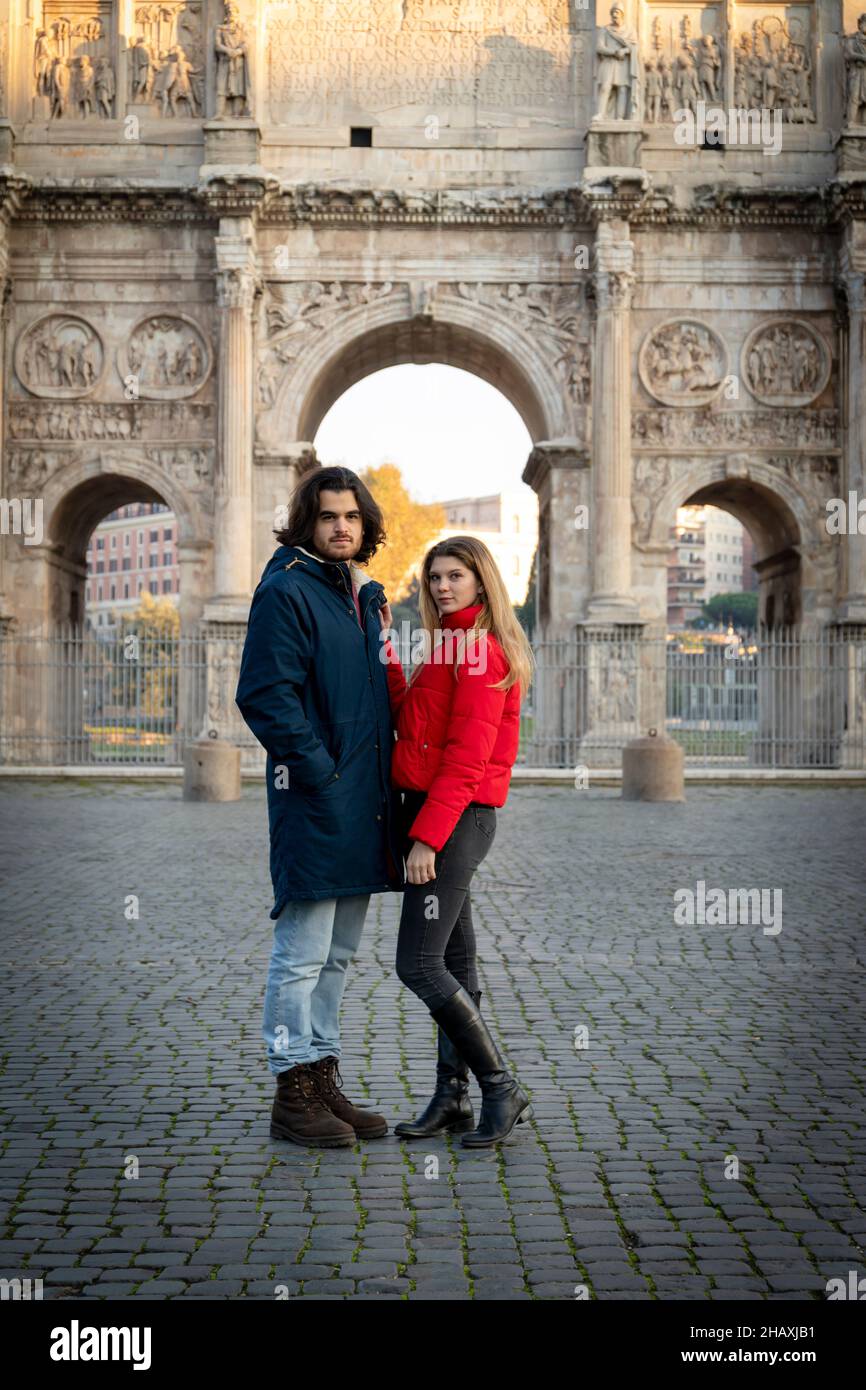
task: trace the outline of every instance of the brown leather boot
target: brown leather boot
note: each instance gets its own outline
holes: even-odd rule
[[[330,1056],[310,1064],[311,1073],[317,1080],[319,1097],[332,1113],[341,1121],[351,1126],[358,1139],[368,1139],[385,1136],[389,1129],[384,1115],[354,1106],[341,1091],[342,1080],[337,1058]]]
[[[340,1147],[353,1146],[357,1139],[352,1125],[343,1122],[320,1098],[317,1075],[311,1070],[311,1064],[298,1064],[276,1075],[276,1092],[273,1104],[270,1128],[271,1138],[288,1139],[303,1146],[320,1147]]]

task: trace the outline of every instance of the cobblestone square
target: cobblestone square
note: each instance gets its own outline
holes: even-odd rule
[[[259,1033],[271,933],[264,792],[250,785],[233,805],[185,804],[176,785],[8,780],[0,789],[3,890],[3,1277],[42,1277],[45,1298],[576,1299],[823,1300],[830,1277],[866,1276],[866,1140],[864,1136],[864,791],[830,789],[689,787],[687,805],[624,804],[614,790],[515,785],[472,889],[485,1013],[511,1067],[532,1096],[535,1117],[498,1149],[469,1153],[452,1139],[402,1143],[392,1134],[351,1150],[309,1151],[268,1137],[272,1085]],[[343,1076],[348,1096],[384,1110],[392,1124],[417,1113],[432,1089],[436,1041],[428,1013],[393,973],[399,895],[375,895],[345,998]],[[758,925],[678,925],[673,895],[702,881],[711,887],[782,890],[782,930],[772,935]]]

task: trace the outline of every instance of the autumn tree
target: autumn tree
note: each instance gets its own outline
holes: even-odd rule
[[[439,503],[423,504],[412,499],[404,485],[399,467],[386,461],[377,467],[366,469],[359,475],[383,511],[387,540],[370,562],[369,569],[371,576],[381,583],[390,602],[398,602],[409,594],[414,569],[419,565],[425,552],[436,540],[448,522],[444,509]]]

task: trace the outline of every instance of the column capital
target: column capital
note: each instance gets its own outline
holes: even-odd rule
[[[259,287],[259,282],[253,223],[250,218],[221,219],[220,232],[214,239],[217,274],[216,281],[218,305],[222,308],[238,308],[251,309]]]
[[[241,309],[251,312],[259,287],[258,279],[254,272],[237,267],[227,267],[226,269],[218,271],[216,279],[217,303],[221,309]]]
[[[597,308],[602,309],[623,310],[629,308],[635,279],[634,266],[634,245],[629,236],[629,224],[621,219],[603,221],[599,224],[594,249],[593,278]]]

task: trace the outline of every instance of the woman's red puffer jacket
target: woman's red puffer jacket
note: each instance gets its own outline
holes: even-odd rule
[[[388,681],[398,738],[392,753],[391,780],[395,787],[427,791],[427,797],[409,831],[410,838],[424,842],[439,852],[452,833],[463,811],[473,801],[498,807],[505,804],[519,743],[520,691],[517,681],[507,691],[490,689],[508,674],[509,665],[494,634],[485,631],[476,639],[447,639],[436,660],[432,652],[409,687],[389,642]],[[442,628],[470,628],[483,605],[475,604],[439,619]]]

